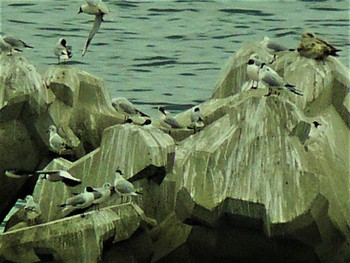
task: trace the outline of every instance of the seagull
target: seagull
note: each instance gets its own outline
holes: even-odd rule
[[[290,49],[282,45],[275,41],[271,40],[266,35],[260,43],[260,44],[272,57],[271,61],[268,63],[271,64],[276,60],[276,53],[284,51],[294,51],[294,49]]]
[[[9,170],[5,172],[5,175],[11,178],[20,179],[27,178],[36,175],[40,175],[38,179],[45,179],[51,182],[56,182],[61,181],[68,186],[74,187],[75,186],[81,184],[81,180],[72,176],[69,172],[62,170],[41,170],[33,172],[28,171],[14,170]]]
[[[320,38],[316,37],[316,36],[313,32],[305,31],[301,36],[299,45],[297,49],[298,53],[302,56],[309,58],[311,58],[317,60],[321,60],[327,57],[328,56],[338,56],[337,52],[341,51],[342,50],[336,48],[324,40]]]
[[[203,127],[204,127],[203,116],[201,112],[199,107],[195,107],[191,113],[190,112],[190,116],[191,124],[187,127],[190,129],[194,129],[194,132],[196,132],[199,127],[199,129]]]
[[[96,204],[98,207],[98,211],[99,209],[99,204],[104,202],[111,196],[112,192],[112,186],[110,183],[106,183],[100,188],[87,187],[87,191],[93,193],[94,197],[93,205],[94,204]]]
[[[58,58],[58,62],[59,64],[61,59],[66,60],[70,59],[73,56],[72,51],[72,47],[70,46],[66,46],[67,42],[64,38],[60,38],[56,45],[55,45],[54,49],[54,53]]]
[[[14,53],[13,52],[13,50],[20,51],[25,48],[34,48],[23,41],[13,36],[9,35],[2,35],[4,36],[0,36],[0,49],[4,51],[10,51],[10,54]]]
[[[149,118],[150,117],[139,110],[127,99],[123,97],[120,97],[112,99],[112,105],[115,109],[117,111],[125,115],[125,118],[138,117],[145,117]]]
[[[269,87],[269,91],[267,95],[264,96],[270,96],[272,92],[272,88],[273,89],[281,90],[286,89],[296,94],[297,95],[303,96],[304,95],[300,91],[296,89],[294,85],[288,84],[282,77],[278,75],[278,73],[264,63],[263,63],[259,71],[259,80],[263,82],[265,85]]]
[[[164,127],[168,129],[174,128],[175,129],[182,128],[184,127],[180,125],[174,117],[170,116],[170,115],[163,107],[159,107],[158,110],[160,111],[161,115],[160,120],[160,124]]]
[[[67,199],[65,203],[59,206],[60,207],[64,209],[62,211],[63,213],[72,209],[80,209],[88,207],[93,204],[94,199],[94,195],[93,192],[89,192],[88,189],[88,187],[86,187],[84,191],[84,192],[74,196]]]
[[[259,76],[259,72],[260,68],[263,63],[260,59],[259,61],[259,56],[256,54],[252,54],[249,59],[247,63],[247,74],[250,80],[252,80],[252,84],[251,89],[256,89],[258,88]],[[256,82],[256,86],[254,86],[254,82]]]
[[[39,178],[41,179],[45,179],[51,182],[56,182],[61,181],[68,186],[69,186],[73,187],[78,185],[81,184],[82,181],[79,179],[72,176],[69,172],[62,170],[42,170],[40,171],[36,171],[35,174],[39,174],[40,175]]]
[[[95,15],[93,26],[90,32],[86,41],[82,55],[83,56],[84,56],[93,37],[95,35],[99,28],[103,20],[104,15],[109,13],[109,11],[106,5],[100,0],[86,0],[87,4],[82,5],[79,10],[78,13],[84,13],[92,15]]]
[[[41,210],[39,205],[34,201],[33,196],[29,195],[28,194],[25,198],[26,202],[24,209],[26,216],[29,221],[33,221],[38,218],[41,214]]]
[[[142,194],[136,191],[133,184],[125,179],[122,175],[123,175],[122,171],[118,169],[115,174],[114,186],[114,190],[118,193],[122,195],[127,195],[136,196],[140,194]]]
[[[57,129],[55,125],[50,125],[49,128],[50,135],[49,138],[49,144],[51,148],[51,150],[60,154],[65,150],[71,147],[68,147],[66,141],[57,133]]]

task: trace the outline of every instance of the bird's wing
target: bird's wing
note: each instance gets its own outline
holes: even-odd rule
[[[124,101],[119,103],[119,107],[125,112],[129,114],[137,114],[138,112],[138,111],[131,102],[128,101]],[[130,102],[128,103],[126,102]]]
[[[8,177],[18,179],[27,178],[33,175],[33,173],[28,171],[14,170],[9,170],[5,172],[5,175]]]
[[[101,0],[86,0],[87,4],[91,6],[96,6],[96,7],[100,4]]]
[[[86,201],[86,199],[84,193],[82,194],[80,194],[67,199],[66,205],[68,205],[75,206],[84,204]]]
[[[272,73],[268,72],[266,72],[261,79],[263,82],[270,86],[280,86],[284,83],[283,82],[282,78]]]
[[[173,128],[183,128],[177,121],[175,118],[169,116],[168,115],[164,121]]]
[[[15,37],[7,35],[6,34],[3,38],[5,42],[6,42],[12,46],[15,47],[27,47],[31,48],[33,47],[27,44],[23,41]]]
[[[288,50],[288,48],[274,41],[268,41],[267,44],[267,48],[271,49],[277,52],[282,51]]]
[[[83,57],[87,51],[88,47],[89,46],[92,39],[94,35],[95,35],[99,28],[102,22],[103,15],[96,15],[94,21],[93,26],[90,32],[86,41],[82,55]]]

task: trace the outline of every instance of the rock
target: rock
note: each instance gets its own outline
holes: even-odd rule
[[[47,223],[28,228],[24,228],[17,230],[8,232],[0,236],[0,254],[8,260],[15,262],[33,262],[39,260],[61,262],[77,262],[78,258],[81,262],[96,262],[100,259],[104,243],[113,238],[113,243],[118,243],[128,239],[139,229],[145,228],[143,221],[144,214],[140,216],[138,207],[134,204],[125,204],[102,209],[99,211],[93,211],[86,214],[84,218],[79,215],[67,218],[54,222],[54,230],[53,229],[53,223]],[[139,247],[140,254],[143,248]],[[54,236],[51,232],[56,231]]]
[[[231,242],[228,236],[234,236],[245,229],[256,229],[266,242],[276,242],[272,240],[293,240],[299,244],[294,252],[295,258],[286,259],[283,255],[287,251],[283,244],[278,242],[276,250],[271,248],[261,252],[261,259],[268,261],[276,259],[282,261],[329,262],[333,261],[342,262],[350,259],[349,205],[349,173],[348,148],[350,135],[346,120],[350,113],[344,109],[336,111],[335,107],[341,108],[344,98],[334,99],[333,93],[345,88],[349,79],[328,61],[320,65],[311,60],[297,57],[292,53],[286,53],[280,56],[276,63],[276,70],[297,87],[303,86],[304,96],[300,97],[289,94],[267,97],[262,96],[261,90],[249,90],[245,71],[245,62],[252,52],[257,51],[253,45],[241,49],[230,61],[218,83],[212,99],[200,105],[205,121],[208,114],[206,105],[220,103],[220,111],[210,110],[218,113],[218,118],[198,133],[180,142],[177,147],[174,170],[167,178],[175,181],[178,193],[176,203],[176,212],[180,220],[187,224],[199,226],[201,238],[191,239],[190,233],[187,245],[196,249],[191,253],[197,255],[196,259],[205,262],[212,262],[213,257],[221,255],[227,260],[252,260],[250,246],[254,247],[255,238],[248,246],[241,247],[230,254],[227,250],[223,251],[215,244],[204,244],[199,240],[216,239],[220,236],[220,247],[226,247],[225,242]],[[247,233],[236,240],[256,235]],[[233,230],[225,226],[222,222],[235,226]],[[177,118],[186,118],[186,113],[182,113]],[[228,234],[224,240],[220,232]],[[293,247],[292,243],[288,243],[288,248]],[[321,124],[316,128],[315,121]],[[243,254],[241,259],[236,253]],[[310,143],[315,148],[309,149]],[[203,258],[203,251],[207,252]]]
[[[22,116],[17,107],[31,108],[34,104],[41,110],[26,119],[34,120],[34,124],[18,121],[36,143],[39,137],[46,150],[46,141],[40,131],[48,122],[58,124],[59,130],[76,147],[74,152],[78,159],[68,160],[56,157],[45,169],[64,169],[83,181],[81,185],[72,188],[60,183],[51,183],[45,180],[37,180],[33,195],[40,205],[44,223],[11,231],[0,237],[0,252],[6,260],[21,261],[24,257],[30,261],[74,261],[78,258],[90,262],[231,262],[344,262],[350,261],[349,202],[350,198],[349,163],[349,109],[345,94],[350,82],[347,72],[335,58],[329,58],[320,62],[300,57],[292,52],[279,53],[276,62],[271,66],[280,74],[303,91],[304,96],[296,96],[289,92],[265,97],[266,89],[251,90],[246,71],[246,61],[254,51],[263,59],[270,58],[259,45],[252,43],[245,46],[232,57],[216,84],[212,98],[198,106],[204,116],[205,127],[196,133],[188,129],[170,130],[158,129],[158,124],[147,126],[120,124],[124,118],[111,109],[109,94],[102,81],[88,74],[64,65],[50,67],[45,77],[47,88],[47,110],[42,110],[39,101],[27,104],[27,95],[18,98],[7,111],[12,116]],[[86,209],[84,219],[76,215],[64,215],[58,206],[74,193],[80,192],[87,186],[100,187],[106,182],[113,183],[116,169],[123,170],[125,178],[144,194],[133,197],[122,197],[115,195],[101,205],[102,211],[92,211],[93,207]],[[180,123],[189,123],[190,109],[175,116]],[[36,231],[40,231],[37,242],[33,242]],[[0,115],[4,125],[10,119]],[[39,131],[32,137],[32,127]]]

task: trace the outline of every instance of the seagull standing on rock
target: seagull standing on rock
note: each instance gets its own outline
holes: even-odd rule
[[[251,89],[256,89],[258,88],[259,76],[259,72],[260,68],[263,63],[259,58],[257,54],[252,54],[249,59],[247,63],[247,74],[249,79],[252,80],[252,84]],[[256,82],[256,86],[254,86],[254,82]]]
[[[103,185],[104,186],[99,188],[87,187],[87,191],[93,193],[94,197],[93,205],[94,204],[96,204],[99,211],[99,204],[104,202],[111,196],[112,192],[112,186],[110,183],[106,183]]]
[[[184,128],[183,126],[179,124],[177,120],[168,113],[163,107],[159,107],[158,109],[161,114],[160,119],[160,124],[164,127],[168,129],[177,129]]]
[[[22,52],[20,51],[25,48],[34,48],[23,41],[13,36],[9,35],[3,35],[1,36],[0,37],[0,49],[4,51],[9,51],[9,54],[12,55],[14,50]]]
[[[149,116],[136,108],[133,103],[132,103],[127,99],[123,97],[119,97],[117,98],[113,98],[112,101],[112,105],[116,111],[120,112],[121,114],[125,115],[125,119],[131,118],[134,117],[144,117],[149,118]]]
[[[85,13],[91,15],[95,15],[93,26],[90,32],[86,41],[82,55],[83,56],[84,56],[93,37],[95,35],[99,28],[103,20],[104,15],[108,14],[110,12],[109,11],[106,5],[100,0],[86,0],[87,4],[82,5],[79,10],[78,13]]]
[[[65,60],[69,60],[73,55],[72,52],[72,48],[71,46],[67,46],[67,42],[64,38],[60,38],[56,45],[55,45],[54,49],[54,53],[57,57],[58,59],[58,63],[60,63],[61,59],[67,61]]]
[[[114,187],[115,191],[120,194],[123,195],[130,196],[136,196],[140,194],[142,194],[136,191],[134,185],[123,177],[122,175],[123,175],[122,171],[118,169],[115,174]]]
[[[187,127],[194,130],[194,132],[197,132],[197,129],[199,129],[205,126],[203,120],[203,116],[201,112],[199,107],[195,107],[191,113],[190,112],[190,116],[191,124]]]
[[[264,63],[263,63],[259,71],[259,80],[263,82],[263,84],[269,87],[269,91],[267,95],[264,96],[269,96],[272,94],[272,90],[278,90],[276,91],[283,90],[288,90],[299,96],[303,96],[304,95],[300,91],[295,88],[295,86],[288,83],[280,76],[279,77],[278,73]]]
[[[64,213],[68,211],[72,211],[75,209],[79,209],[86,208],[93,204],[93,202],[95,199],[93,192],[87,191],[89,190],[88,187],[86,187],[83,193],[81,193],[72,197],[68,198],[64,204],[60,205],[61,208],[63,208],[62,213]]]
[[[57,132],[57,129],[55,125],[50,125],[49,128],[49,132],[50,134],[49,139],[49,143],[51,150],[61,155],[63,151],[70,147],[67,146],[66,140],[61,137]]]
[[[26,201],[26,205],[25,203],[24,209],[26,216],[29,221],[35,221],[41,214],[41,210],[39,205],[34,201],[33,196],[29,195],[27,195],[25,199]]]

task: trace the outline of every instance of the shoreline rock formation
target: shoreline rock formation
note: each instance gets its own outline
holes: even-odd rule
[[[32,144],[42,149],[26,169],[35,169],[41,165],[47,169],[64,169],[83,181],[72,190],[61,183],[51,183],[41,179],[36,182],[33,194],[42,211],[42,224],[9,231],[0,236],[0,257],[19,263],[25,252],[32,261],[48,259],[67,262],[88,258],[91,262],[290,262],[346,262],[350,260],[350,205],[349,114],[348,91],[350,84],[348,72],[336,58],[329,57],[323,61],[316,61],[298,56],[295,52],[281,52],[272,67],[289,82],[303,91],[304,97],[286,93],[265,97],[266,89],[251,90],[246,71],[246,63],[251,53],[257,53],[261,58],[269,57],[258,44],[252,43],[244,46],[230,58],[215,86],[212,98],[199,105],[204,119],[205,127],[195,134],[191,129],[167,130],[159,127],[157,122],[150,126],[123,124],[124,117],[113,111],[108,90],[101,80],[89,74],[63,65],[50,67],[42,81],[37,76],[38,87],[45,88],[40,96],[32,91],[17,100],[1,99],[2,103],[12,107],[5,116],[6,105],[0,109],[1,125],[16,126],[16,133],[23,130],[24,138],[37,138]],[[58,207],[66,198],[90,185],[99,186],[106,182],[113,182],[115,169],[123,169],[126,178],[143,191],[143,195],[132,197],[113,196],[96,211],[91,207],[86,213],[86,219],[78,215],[65,218]],[[73,159],[55,158],[47,154],[47,141],[41,131],[49,123],[55,123],[73,147]],[[24,104],[35,114],[23,124],[20,111],[17,107]],[[180,123],[188,124],[192,108],[175,116]],[[13,216],[8,224],[7,229],[18,224],[21,220]],[[84,250],[74,249],[76,245],[92,247],[90,255]],[[8,187],[14,183],[2,175],[0,179]],[[0,57],[0,63],[7,65],[9,58]],[[21,192],[12,190],[12,199],[17,198]],[[0,213],[7,213],[6,206],[1,206]],[[123,238],[116,238],[117,233],[125,234]],[[3,165],[0,171],[10,168]],[[23,181],[21,187],[29,187]],[[45,233],[41,238],[37,234],[41,232]],[[45,246],[39,243],[45,239]]]

